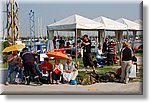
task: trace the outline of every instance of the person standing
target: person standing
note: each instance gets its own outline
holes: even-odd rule
[[[17,56],[17,51],[13,51],[12,54],[13,55],[11,55],[7,58],[8,66],[7,76],[6,83],[4,84],[8,85],[10,83],[11,79],[11,75],[15,70],[16,74],[18,72],[17,67],[17,60],[18,54]]]
[[[83,63],[85,68],[86,74],[87,72],[87,68],[88,66],[92,67],[94,73],[95,71],[95,66],[92,60],[91,53],[91,42],[88,37],[88,35],[84,35],[83,38],[83,40],[81,40],[81,44],[82,42],[81,46],[83,46]]]
[[[70,42],[67,42],[67,46],[65,46],[66,54],[72,55],[71,54],[71,49]]]
[[[122,50],[121,55],[120,59],[121,58],[120,60],[121,64],[121,78],[120,82],[124,82],[126,85],[129,81],[129,72],[132,65],[132,60],[133,52],[131,48],[130,48],[128,43],[126,42],[125,41],[123,45],[124,47]]]
[[[105,42],[103,43],[103,47],[102,51],[105,55],[107,58],[107,64],[109,64],[109,46],[111,46],[111,43],[110,43],[108,38],[105,38]]]
[[[21,57],[23,61],[24,71],[26,73],[24,73],[26,81],[25,85],[26,84],[29,85],[30,83],[30,74],[32,74],[34,78],[33,78],[36,84],[38,84],[42,85],[43,84],[39,81],[39,77],[36,71],[34,62],[35,60],[33,53],[29,52],[27,48],[24,48],[22,54],[21,52]]]
[[[59,48],[64,48],[65,42],[62,38],[63,37],[60,37],[59,44]]]
[[[104,43],[103,44],[103,50],[102,48],[103,53],[108,53],[108,49],[110,45],[109,39],[107,38],[106,38]]]
[[[114,56],[113,61],[114,59],[114,64],[117,64],[117,54],[116,47],[116,43],[112,38],[111,43],[112,48],[113,46],[114,52]]]
[[[114,58],[115,52],[112,44],[110,44],[110,46],[108,48],[107,61],[108,66],[109,65],[113,65],[114,63]]]
[[[24,77],[23,70],[23,66],[21,57],[18,56],[16,60],[17,62],[17,68],[18,74],[17,72],[18,77],[16,79],[20,78],[19,79],[21,80],[17,80],[17,83],[24,83]]]
[[[56,49],[56,41],[57,37],[55,35],[53,41],[54,49]]]

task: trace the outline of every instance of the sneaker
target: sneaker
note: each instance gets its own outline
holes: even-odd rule
[[[68,84],[68,81],[64,80],[62,84]]]
[[[129,82],[129,78],[125,80],[125,84],[128,84]]]
[[[39,78],[35,78],[34,84],[35,83],[36,84],[43,85],[39,80]]]
[[[58,80],[57,79],[56,84],[60,84],[60,81]]]
[[[30,80],[31,79],[27,78],[25,80],[25,85],[30,85]]]
[[[124,83],[124,81],[122,80],[118,81],[121,83]]]
[[[42,85],[44,84],[39,81],[37,82],[38,81],[33,82],[38,85]]]
[[[5,85],[9,85],[9,82],[6,82]]]

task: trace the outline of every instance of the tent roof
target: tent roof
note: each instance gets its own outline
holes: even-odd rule
[[[66,30],[81,29],[102,29],[102,24],[101,24],[97,22],[84,17],[76,14],[73,15],[68,17],[54,23],[47,26],[47,29],[50,30]]]
[[[127,30],[127,26],[123,24],[108,18],[101,16],[99,17],[98,17],[94,19],[93,20],[103,24],[104,25],[104,29],[109,30]]]
[[[139,24],[124,18],[121,18],[115,21],[125,24],[126,24],[129,30],[142,30],[142,26]]]
[[[139,24],[142,25],[143,25],[143,21],[140,19],[135,20],[134,22]]]

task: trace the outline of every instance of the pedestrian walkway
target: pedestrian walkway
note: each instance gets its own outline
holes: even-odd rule
[[[133,94],[137,95],[138,94],[142,94],[142,82],[131,82],[127,84],[121,83],[107,82],[109,83],[97,83],[97,84],[82,86],[84,85],[70,85],[66,84],[52,85],[33,86],[31,85],[25,86],[27,85],[19,85],[19,88],[18,85],[12,85],[6,86],[2,84],[0,85],[3,89],[2,95],[3,94],[64,94],[62,95],[67,94],[120,94],[118,95],[125,94]]]

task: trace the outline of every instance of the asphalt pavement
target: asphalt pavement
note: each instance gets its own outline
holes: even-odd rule
[[[81,85],[77,85],[61,84],[56,85],[56,84],[53,85],[49,84],[45,84],[41,86],[33,85],[35,84],[29,85],[14,85],[12,84],[7,86],[3,84],[0,84],[1,90],[3,95],[4,94],[19,94],[17,95],[24,94],[57,94],[64,94],[62,95],[69,94],[98,94],[105,95],[109,94],[110,95],[119,94],[117,95],[126,94],[124,95],[128,94],[141,95],[143,93],[142,88],[142,82],[131,82],[127,84],[122,83],[108,82],[106,83],[98,83],[91,85],[84,85],[86,86]]]

